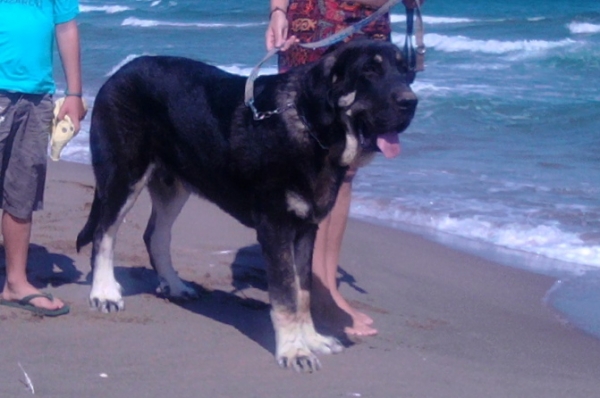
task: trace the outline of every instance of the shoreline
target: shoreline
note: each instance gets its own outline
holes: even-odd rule
[[[147,194],[143,193],[120,228],[115,253],[117,278],[124,288],[126,311],[116,314],[102,314],[88,310],[90,246],[75,252],[75,236],[87,218],[93,191],[92,166],[61,161],[50,163],[44,210],[35,214],[29,268],[38,285],[71,304],[71,314],[55,319],[42,319],[8,307],[0,307],[0,344],[4,353],[0,368],[0,396],[17,397],[31,395],[19,381],[24,376],[16,363],[21,363],[41,397],[163,396],[165,392],[178,396],[327,397],[353,396],[372,397],[565,397],[593,397],[600,388],[600,341],[564,322],[542,301],[556,278],[508,267],[437,243],[415,234],[350,218],[343,247],[341,291],[353,304],[373,316],[379,336],[357,340],[339,355],[319,355],[324,369],[309,376],[278,369],[273,357],[274,337],[270,321],[262,261],[253,230],[244,227],[212,205],[192,197],[173,228],[172,256],[180,276],[203,292],[200,300],[177,304],[155,296],[156,277],[149,264],[141,236],[150,210]]]
[[[358,221],[390,228],[420,236],[429,241],[440,244],[450,249],[469,254],[500,265],[538,275],[554,278],[555,282],[544,295],[543,304],[549,306],[561,318],[561,322],[571,324],[595,338],[600,340],[600,312],[596,309],[600,300],[600,271],[596,267],[549,258],[541,255],[498,246],[485,242],[481,242],[471,239],[404,223],[397,222],[392,225],[387,225],[380,220],[367,217],[355,217]]]

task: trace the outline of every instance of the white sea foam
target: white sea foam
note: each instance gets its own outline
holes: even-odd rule
[[[432,33],[425,35],[425,45],[439,51],[448,52],[476,52],[492,54],[504,54],[514,52],[536,52],[556,48],[568,46],[576,42],[570,39],[565,39],[556,41],[536,40],[503,41],[497,40],[483,40],[473,39],[463,36],[449,36]]]
[[[600,33],[600,24],[596,24],[577,22],[572,22],[566,26],[572,34],[581,34]]]
[[[350,214],[354,216],[377,220],[389,225],[407,224],[433,231],[440,231],[451,235],[517,251],[542,256],[546,258],[579,265],[566,269],[561,270],[577,273],[584,269],[593,269],[600,268],[600,245],[594,245],[584,241],[576,234],[563,231],[558,225],[530,225],[503,219],[501,222],[478,215],[457,217],[446,214],[436,214],[419,211],[392,204],[386,205],[377,200],[354,197]],[[542,269],[539,272],[546,272],[552,270]]]
[[[104,76],[108,77],[112,75],[116,72],[123,66],[132,60],[143,55],[148,55],[146,54],[129,54],[121,61],[114,67],[112,68],[110,72]]]
[[[423,20],[424,24],[428,25],[432,25],[451,24],[470,23],[476,21],[469,18],[445,17],[423,16]],[[392,23],[404,23],[406,20],[406,16],[401,14],[391,14],[390,19]]]
[[[163,26],[189,28],[189,27],[196,28],[226,28],[237,27],[235,28],[249,27],[265,25],[264,21],[260,23],[219,23],[209,22],[211,23],[203,22],[178,22],[146,19],[142,19],[134,17],[128,17],[122,21],[121,25],[126,26],[143,27],[143,28]]]
[[[84,13],[85,12],[104,12],[110,14],[118,13],[130,10],[133,10],[133,8],[127,6],[113,5],[93,6],[80,4],[80,12]]]
[[[486,96],[493,94],[498,91],[499,88],[484,84],[466,84],[444,85],[435,82],[431,80],[417,79],[411,86],[414,92],[423,99],[431,97],[456,97],[457,93],[461,95],[465,93],[474,94],[480,94]]]
[[[253,68],[251,67],[242,67],[238,65],[216,65],[221,69],[227,72],[239,75],[245,76],[249,76]],[[279,73],[276,67],[268,66],[263,66],[259,71],[259,75],[270,75]]]

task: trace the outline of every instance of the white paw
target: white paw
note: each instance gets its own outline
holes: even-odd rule
[[[124,301],[121,292],[121,286],[115,281],[112,283],[106,283],[100,284],[94,283],[89,298],[89,302],[91,307],[105,313],[116,312],[124,310]]]
[[[315,355],[315,353],[329,354],[342,352],[343,346],[337,339],[317,333],[311,321],[292,322],[281,324],[276,332],[277,349],[276,358],[279,365],[284,368],[292,367],[299,372],[309,373],[321,369],[321,363]]]
[[[280,367],[285,368],[292,368],[298,372],[305,373],[311,373],[321,369],[321,364],[317,357],[306,347],[296,347],[293,345],[289,345],[291,346],[282,348],[281,352],[278,351],[276,358]]]
[[[314,352],[324,354],[331,354],[340,353],[343,349],[343,345],[336,338],[329,336],[325,336],[318,333],[313,329],[313,332],[304,332],[304,339],[307,345],[313,353]]]

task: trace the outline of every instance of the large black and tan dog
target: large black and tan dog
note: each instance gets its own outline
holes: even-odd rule
[[[142,189],[148,186],[153,208],[144,237],[152,264],[159,276],[162,292],[175,297],[195,296],[195,292],[180,280],[173,268],[170,253],[171,227],[190,194],[194,193],[211,201],[245,225],[255,229],[266,261],[272,319],[276,337],[276,359],[281,366],[304,371],[316,370],[321,366],[314,353],[339,352],[342,347],[336,339],[318,334],[313,326],[309,302],[311,257],[318,223],[331,210],[348,165],[380,148],[397,146],[397,134],[409,126],[418,101],[409,86],[415,76],[408,69],[398,48],[390,43],[360,40],[339,46],[316,63],[297,68],[285,74],[259,77],[255,82],[256,106],[261,111],[278,110],[283,111],[258,122],[244,103],[245,78],[190,59],[162,56],[136,58],[108,79],[97,95],[91,121],[90,142],[96,186],[89,219],[77,238],[77,249],[92,242],[93,283],[90,298],[91,305],[105,312],[118,311],[124,308],[120,285],[114,277],[113,253],[117,230]]]

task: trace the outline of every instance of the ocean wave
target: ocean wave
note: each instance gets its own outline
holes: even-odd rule
[[[152,27],[164,26],[188,28],[188,27],[199,28],[227,28],[236,27],[234,28],[251,27],[264,25],[267,23],[218,23],[210,22],[212,23],[196,22],[177,22],[146,19],[141,19],[134,17],[128,17],[120,24],[123,26],[130,26],[147,28]]]
[[[506,220],[502,221],[486,219],[477,215],[460,217],[456,217],[445,214],[426,214],[416,210],[405,209],[393,204],[386,205],[379,200],[353,197],[351,214],[356,217],[377,220],[385,224],[395,226],[406,224],[463,238],[495,246],[530,254],[539,255],[549,259],[577,265],[563,271],[579,272],[582,268],[593,269],[600,268],[600,246],[597,242],[583,239],[579,234],[562,231],[559,225],[532,225]]]
[[[433,33],[425,35],[425,44],[429,47],[439,51],[448,52],[476,52],[492,54],[504,54],[514,52],[534,52],[573,45],[574,41],[570,39],[565,39],[556,41],[536,40],[503,41],[497,40],[483,40],[473,39],[463,36],[448,36]]]
[[[600,24],[595,24],[579,22],[572,22],[567,25],[567,27],[572,34],[583,34],[596,33],[600,33]]]
[[[126,11],[133,10],[133,8],[127,6],[113,5],[93,6],[80,4],[80,12],[84,13],[87,12],[104,12],[108,14],[120,13]]]
[[[217,67],[229,73],[244,76],[249,76],[252,71],[253,67],[249,67],[234,65],[217,65]],[[279,73],[276,67],[267,66],[263,66],[259,71],[259,75],[271,75]]]
[[[470,23],[475,22],[475,20],[469,18],[447,17],[423,16],[423,20],[424,24],[431,25],[451,24]],[[391,14],[390,19],[392,23],[402,23],[406,21],[406,16],[401,14]]]
[[[105,75],[106,77],[110,77],[111,76],[115,73],[123,66],[134,59],[143,55],[149,55],[147,54],[129,54],[121,61],[114,67],[112,68],[110,72]]]

